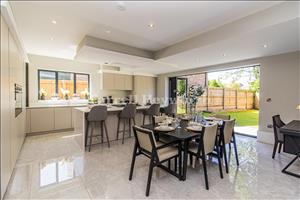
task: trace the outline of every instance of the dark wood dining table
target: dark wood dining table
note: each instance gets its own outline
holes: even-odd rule
[[[164,131],[158,131],[154,128],[158,126],[159,125],[149,124],[147,125],[143,125],[142,127],[149,130],[152,130],[155,134],[168,136],[169,137],[175,140],[178,140],[181,144],[182,145],[183,143],[183,163],[179,163],[183,165],[182,166],[181,180],[184,181],[186,180],[186,176],[188,159],[188,154],[189,142],[193,139],[199,137],[201,133],[199,133],[191,132],[187,131],[185,126],[180,127],[182,128],[177,128],[173,131],[168,132]]]
[[[283,168],[282,172],[290,175],[296,177],[300,178],[300,174],[297,174],[286,170],[299,158],[300,158],[300,120],[293,120],[284,126],[280,128],[280,132],[284,135],[284,146],[283,151],[290,154],[296,155],[294,159]]]

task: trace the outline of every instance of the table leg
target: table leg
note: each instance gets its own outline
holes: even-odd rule
[[[291,165],[299,158],[300,158],[300,155],[298,155],[289,163],[288,164],[282,171],[282,173],[284,173],[295,177],[300,178],[300,175],[289,171],[287,171],[287,168]]]
[[[185,181],[186,179],[187,166],[188,158],[188,148],[189,140],[185,140],[184,143],[184,151],[183,155],[184,153],[183,158],[183,165],[182,180]]]

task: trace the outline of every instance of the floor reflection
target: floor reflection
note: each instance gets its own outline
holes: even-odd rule
[[[48,160],[40,163],[40,168],[39,166],[40,174],[40,187],[43,187],[60,183],[69,180],[73,179],[78,176],[79,176],[82,168],[82,157],[80,156],[76,157],[72,156],[73,157],[65,157],[57,159],[52,160]],[[76,168],[77,170],[74,169]]]

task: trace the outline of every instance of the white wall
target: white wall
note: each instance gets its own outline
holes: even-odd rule
[[[260,64],[260,80],[260,106],[259,125],[258,140],[267,143],[273,143],[273,129],[267,128],[268,124],[272,124],[272,115],[279,114],[281,115],[284,121],[288,122],[294,119],[300,119],[300,112],[295,108],[300,102],[300,60],[299,62],[300,52],[293,52],[284,54],[271,56],[224,64],[199,68],[190,70],[159,75],[157,83],[157,93],[158,97],[168,98],[168,77],[178,76],[188,74],[206,72],[210,72],[223,69],[227,69],[256,64]],[[273,102],[267,103],[266,98],[271,98]]]
[[[99,97],[111,95],[114,97],[123,97],[129,93],[125,91],[114,90],[108,91],[104,90],[100,90],[100,85],[101,77],[99,73],[97,72],[100,67],[100,65],[86,63],[78,62],[77,61],[58,58],[42,56],[38,55],[28,54],[29,60],[29,105],[38,104],[38,69],[55,70],[59,71],[76,72],[90,74],[90,81],[91,97]]]

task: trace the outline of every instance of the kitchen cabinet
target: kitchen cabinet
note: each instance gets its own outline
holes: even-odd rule
[[[71,129],[74,127],[73,123],[74,107],[79,107],[77,106],[65,106],[57,107],[53,106],[55,107],[30,107],[26,109],[26,133],[50,132],[53,131]]]
[[[23,111],[17,116],[15,116],[15,103],[15,83],[25,90],[25,76],[23,51],[19,48],[18,41],[14,37],[9,28],[2,15],[1,16],[1,57],[0,78],[1,82],[0,86],[1,96],[1,118],[1,124],[0,128],[1,140],[0,149],[1,155],[0,167],[1,175],[1,181],[0,199],[2,199],[5,192],[17,160],[19,153],[24,141],[25,135],[25,122],[26,114],[24,109],[25,107],[25,92],[23,92],[21,96],[22,102],[19,106],[23,107]]]
[[[57,130],[64,129],[68,129],[72,127],[72,108],[64,107],[60,108],[55,108],[54,111],[55,115],[54,116],[55,121],[54,125],[54,129]]]
[[[55,126],[54,125],[54,108],[34,108],[36,109],[31,109],[30,112],[31,119],[30,120],[30,132],[42,132],[54,130]]]
[[[133,94],[136,95],[136,99],[135,100],[140,104],[144,105],[149,100],[156,96],[156,77],[146,76],[136,75],[134,76],[133,85],[134,85],[133,90]]]
[[[125,75],[125,79],[124,77],[125,81],[124,80],[125,84],[124,82],[125,90],[132,90],[133,88],[133,76],[129,75]]]
[[[132,90],[133,88],[133,76],[131,75],[123,74],[111,73],[103,72],[102,75],[102,89],[105,90]]]
[[[103,89],[108,90],[114,90],[115,88],[115,74],[111,73],[103,73],[102,76],[102,81]]]

